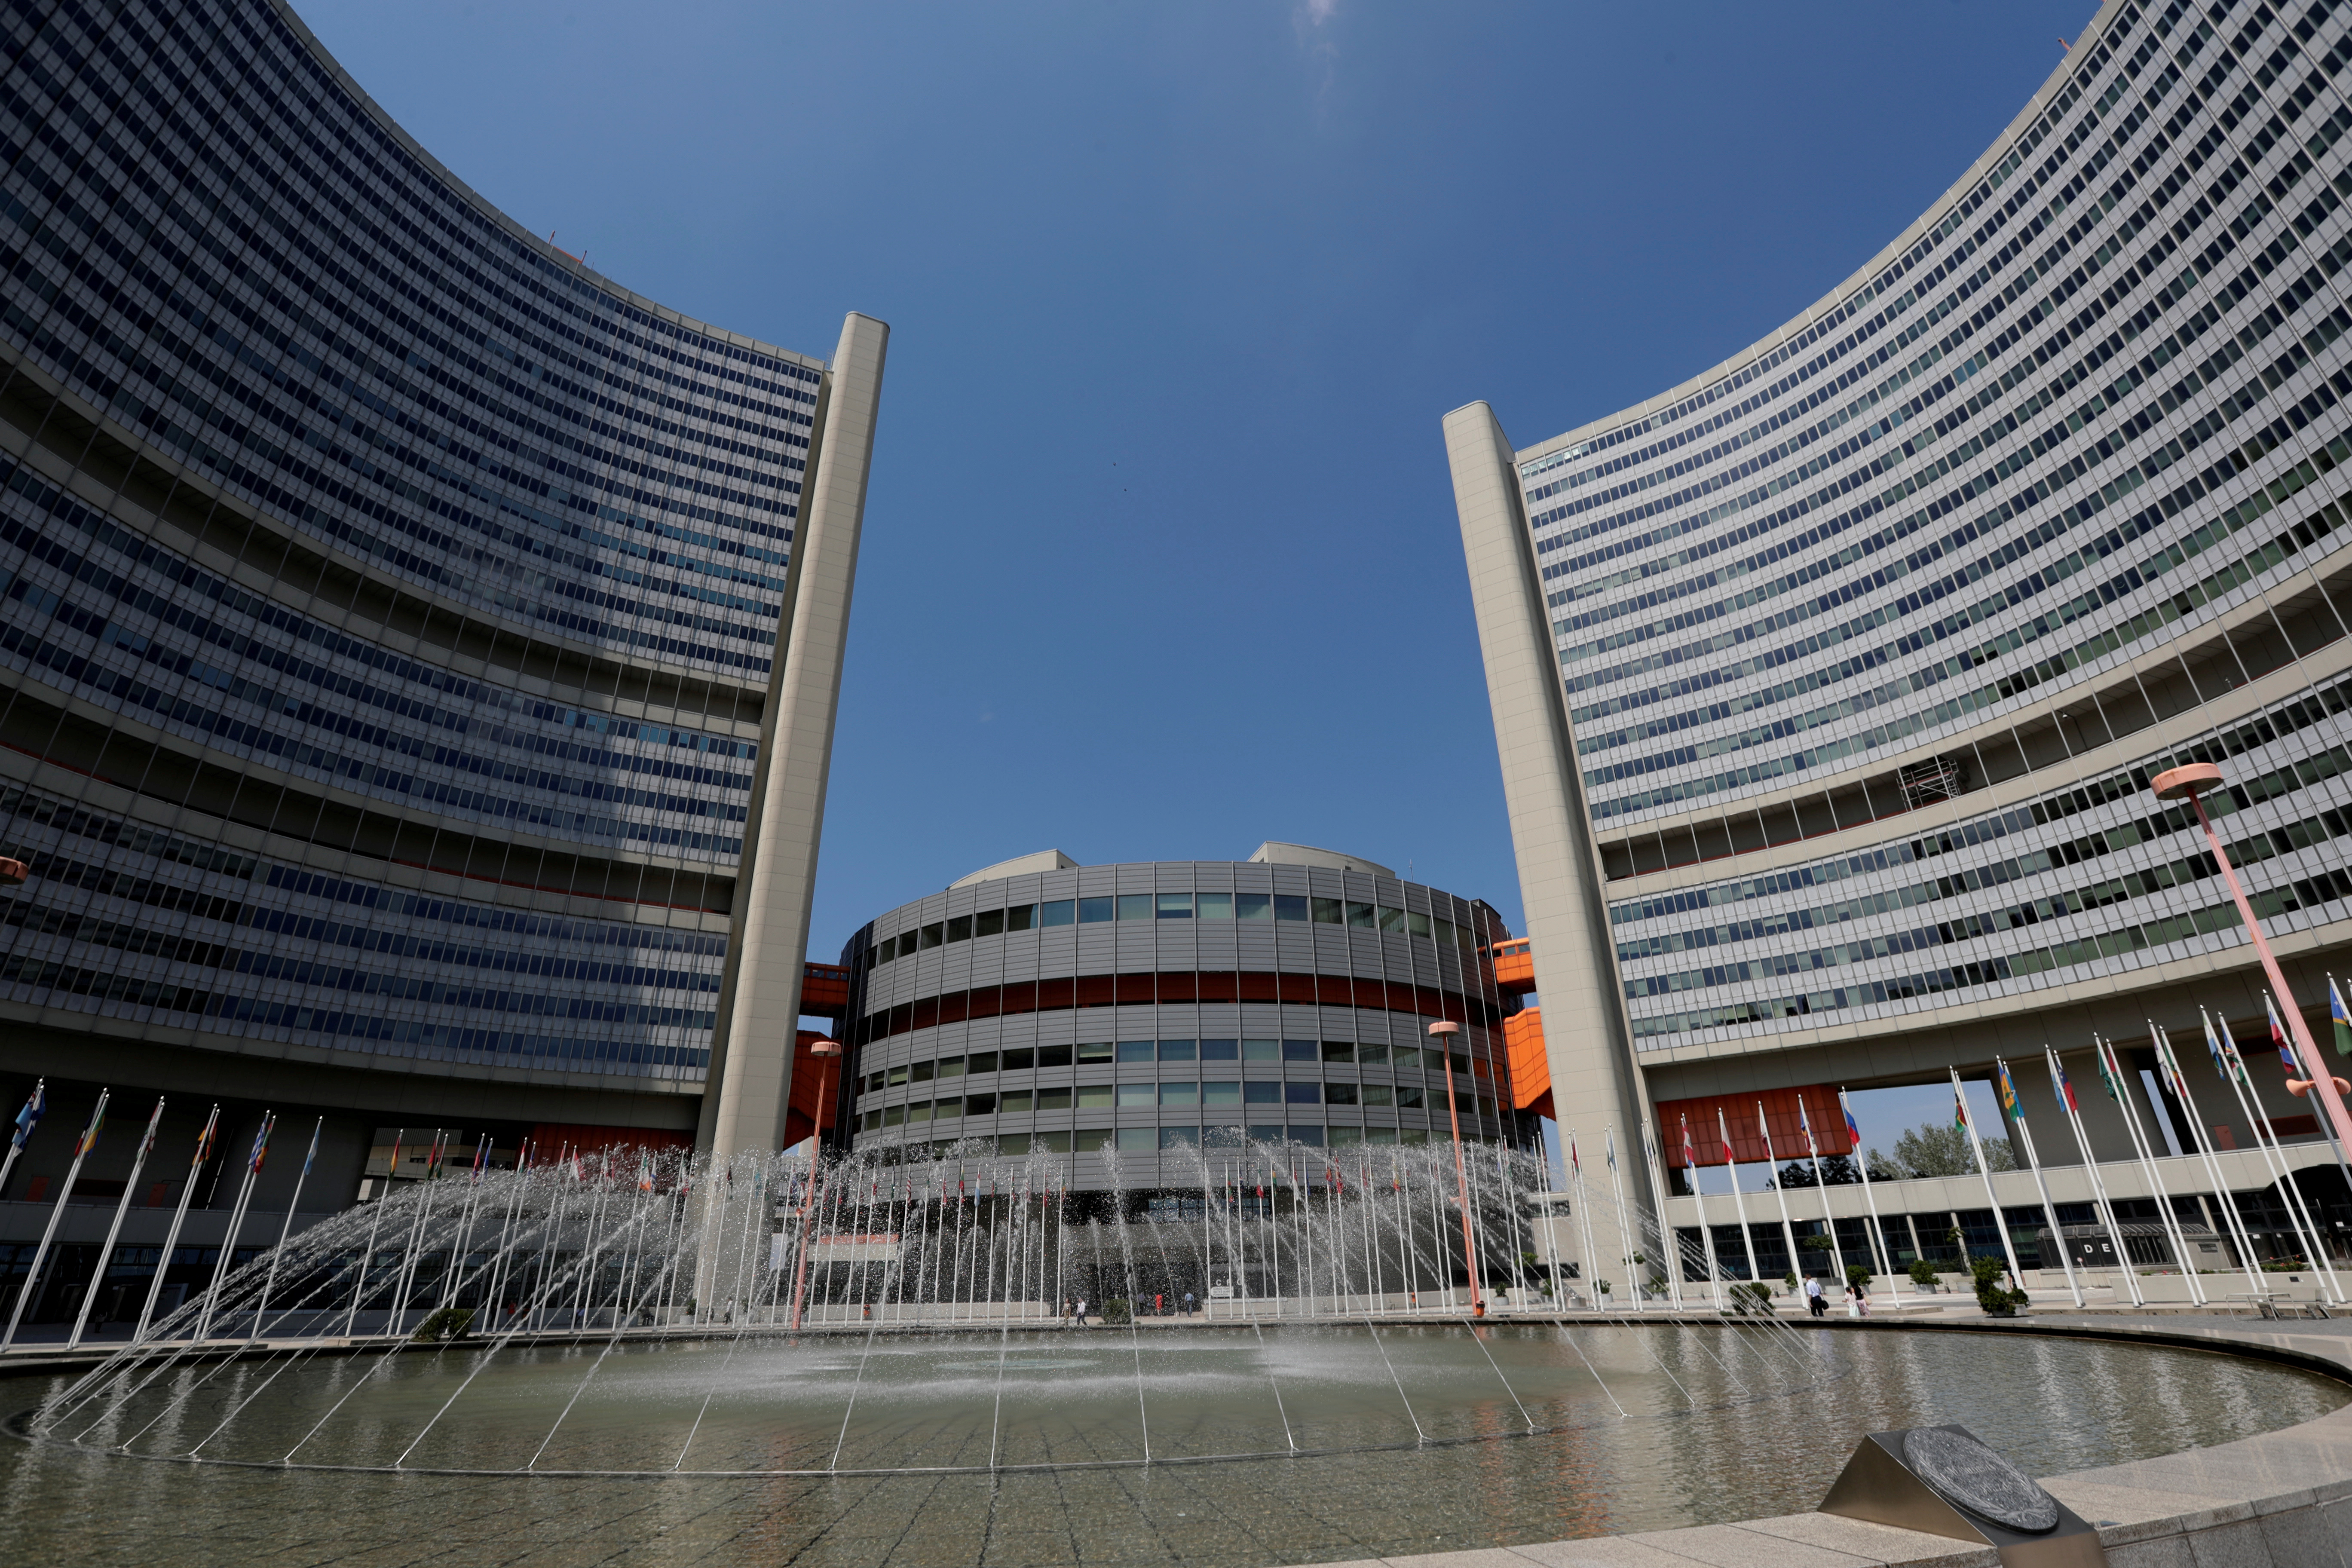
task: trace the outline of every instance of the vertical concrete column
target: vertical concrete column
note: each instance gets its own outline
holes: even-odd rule
[[[698,1141],[717,1155],[776,1148],[783,1136],[833,739],[888,330],[882,321],[854,312],[846,318],[825,391],[793,548],[776,667],[769,689],[765,735],[735,903],[733,952],[720,1005]]]
[[[1641,1128],[1649,1111],[1631,1048],[1631,1030],[1613,958],[1601,869],[1589,823],[1540,576],[1523,506],[1514,451],[1488,405],[1481,400],[1447,415],[1444,426],[1486,672],[1542,1020],[1555,1107],[1562,1125],[1579,1129],[1591,1147],[1604,1124],[1616,1128],[1622,1157],[1641,1163]]]

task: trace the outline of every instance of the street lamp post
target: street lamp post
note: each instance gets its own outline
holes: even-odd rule
[[[2285,1019],[2286,1026],[2326,1109],[2339,1148],[2352,1148],[2352,1121],[2333,1076],[2308,1031],[2300,1008],[2294,999],[2226,852],[2201,804],[2201,795],[2222,784],[2220,768],[2208,763],[2190,763],[2159,773],[2149,786],[2162,800],[2189,802],[2194,811],[2209,847],[2221,870]]]
[[[1454,1091],[1451,1046],[1460,1032],[1460,1025],[1449,1020],[1440,1020],[1429,1026],[1428,1035],[1438,1039],[1445,1060],[1445,1080],[1461,1215],[1465,1259],[1472,1300],[1472,1317],[1484,1318],[1486,1307],[1482,1298],[1473,1241],[1465,1168],[1459,1129],[1458,1110]]]
[[[806,1051],[821,1062],[821,1088],[812,1140],[814,1146],[809,1185],[802,1211],[802,1234],[796,1268],[791,1330],[797,1332],[801,1326],[808,1257],[814,1239],[814,1227],[819,1209],[817,1187],[825,1109],[829,1103],[831,1073],[844,1052],[840,1043],[828,1037],[811,1041]]]

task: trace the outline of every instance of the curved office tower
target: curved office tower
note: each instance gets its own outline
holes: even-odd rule
[[[0,895],[0,1059],[18,1097],[43,1072],[58,1102],[6,1196],[37,1194],[98,1084],[113,1086],[115,1122],[171,1097],[160,1161],[182,1171],[208,1101],[228,1101],[227,1143],[268,1105],[304,1137],[315,1111],[329,1121],[307,1208],[348,1203],[368,1149],[404,1125],[417,1166],[436,1128],[460,1150],[621,1138],[772,1145],[782,1140],[807,907],[887,329],[852,315],[831,364],[691,320],[606,281],[495,210],[409,140],[274,0],[138,0],[119,8],[17,7],[0,35],[0,842],[32,875]]]
[[[1763,1090],[1933,1083],[2012,1059],[2045,1149],[2069,1147],[2040,1057],[2047,1039],[2086,1081],[2093,1030],[2147,1056],[2148,1018],[2178,1032],[2202,1116],[2160,1095],[2185,1146],[2252,1147],[2248,1123],[2201,1049],[2200,1003],[2268,1044],[2253,952],[2194,825],[2149,794],[2150,774],[2189,758],[2220,762],[2231,784],[2220,826],[2307,1008],[2325,1008],[2326,955],[2349,935],[2352,595],[2352,9],[2331,1],[2190,6],[2116,0],[1979,162],[1885,250],[1782,330],[1656,398],[1516,452],[1483,403],[1445,421],[1562,1118],[1631,1124],[1672,1101],[1696,1102],[1713,1152],[1712,1096],[1748,1108]],[[1846,1146],[1833,1104],[1809,1100],[1827,1151]],[[2309,1116],[2263,1071],[2260,1094],[2276,1117]],[[2125,1158],[2122,1125],[2096,1109],[2090,1132]]]
[[[1238,1150],[1244,1140],[1320,1148],[1444,1142],[1451,1135],[1445,1055],[1425,1031],[1439,1017],[1456,1021],[1453,1097],[1465,1141],[1523,1142],[1534,1124],[1518,1117],[1503,1026],[1507,1008],[1488,952],[1506,933],[1488,907],[1408,881],[1367,860],[1303,847],[1268,843],[1249,861],[1077,866],[1053,850],[976,872],[940,893],[882,914],[850,939],[841,957],[851,976],[851,1052],[842,1101],[857,1142],[922,1160],[946,1150],[1069,1155],[1067,1184],[1078,1189],[1200,1189],[1202,1148]]]

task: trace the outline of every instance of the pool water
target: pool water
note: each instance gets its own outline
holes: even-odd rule
[[[2231,1440],[2317,1417],[2352,1396],[2340,1384],[2286,1367],[2167,1347],[2015,1335],[1700,1327],[1497,1325],[1474,1334],[1459,1327],[1212,1329],[753,1340],[509,1351],[485,1360],[477,1349],[172,1368],[120,1405],[91,1404],[57,1436],[236,1463],[192,1465],[44,1443],[0,1443],[0,1489],[20,1560],[158,1563],[520,1563],[1093,1564],[1245,1568],[1609,1534],[1789,1512],[1814,1507],[1864,1432],[1952,1421],[1965,1425],[2032,1474],[2046,1475]],[[19,1378],[2,1390],[12,1411],[31,1408],[69,1380]]]

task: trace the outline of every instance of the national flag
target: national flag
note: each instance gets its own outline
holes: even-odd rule
[[[2099,1065],[2104,1090],[2112,1100],[2123,1103],[2124,1098],[2106,1044],[2095,1037],[2095,1050]]]
[[[1569,1157],[1571,1170],[1580,1176],[1580,1162],[1578,1155],[1576,1143],[1572,1133],[1569,1140]]]
[[[2284,1067],[2290,1076],[2295,1075],[2300,1068],[2294,1050],[2271,998],[2266,994],[2265,1000],[2267,1019],[2273,1042],[2280,1054]],[[2331,1011],[2336,1018],[2336,1039],[2339,1052],[2344,1051],[2347,1027],[2341,1018],[2342,999],[2336,994],[2334,982],[2331,976]]]
[[[1686,1170],[1695,1169],[1696,1162],[1690,1131],[1686,1115],[1682,1118],[1683,1146]]]
[[[152,1152],[155,1142],[163,1103],[160,1098],[155,1112],[151,1118],[136,1157],[137,1161],[142,1163]]]
[[[2221,1054],[2230,1069],[2234,1072],[2239,1082],[2251,1089],[2252,1085],[2242,1054],[2236,1045],[2225,1017],[2218,1019],[2221,1043]]]
[[[2163,1035],[2152,1028],[2151,1037],[2163,1075],[2163,1080],[2174,1095],[2185,1102],[2187,1099],[2185,1080]]]
[[[1852,1146],[1859,1152],[1861,1146],[1861,1137],[1856,1121],[1846,1091],[1842,1089],[1838,1091],[1840,1106]]]
[[[2230,1064],[2223,1052],[2221,1042],[2215,1032],[2211,1017],[2200,1008],[2200,1016],[2207,1045],[2218,1075],[2226,1082],[2231,1077]]]
[[[301,1174],[306,1179],[313,1166],[322,1128],[322,1121],[314,1126],[313,1137],[308,1148]]]
[[[2012,1119],[2021,1117],[2018,1096],[2012,1079],[2005,1062],[1996,1058],[1996,1080],[2003,1109]]]
[[[2329,981],[2331,1019],[2333,1024],[2336,1046],[2339,1055],[2352,1056],[2352,1011],[2348,1011],[2344,998],[2332,974]]]
[[[215,1107],[200,1134],[191,1163],[191,1170],[200,1169],[209,1159],[213,1145],[217,1121],[217,1107]]]
[[[275,1114],[266,1113],[258,1131],[249,1157],[248,1169],[257,1174],[262,1168],[269,1138],[274,1126]]]
[[[28,1100],[15,1120],[15,1131],[12,1138],[12,1147],[21,1152],[39,1121],[46,1115],[45,1080],[38,1080]]]
[[[1718,1134],[1726,1164],[1737,1164],[1733,1148],[1728,1140],[1727,1126],[1723,1111],[1718,1107]]]
[[[2053,1052],[2051,1058],[2061,1092],[2070,1111],[2079,1116],[2080,1108],[2069,1078],[2065,1072],[2062,1063]]]
[[[104,1124],[106,1098],[102,1095],[90,1122],[78,1140],[74,1152],[76,1159],[85,1156],[97,1146]]]
[[[1954,1129],[1965,1132],[1969,1130],[1964,1099],[1959,1090],[1956,1087]]]

